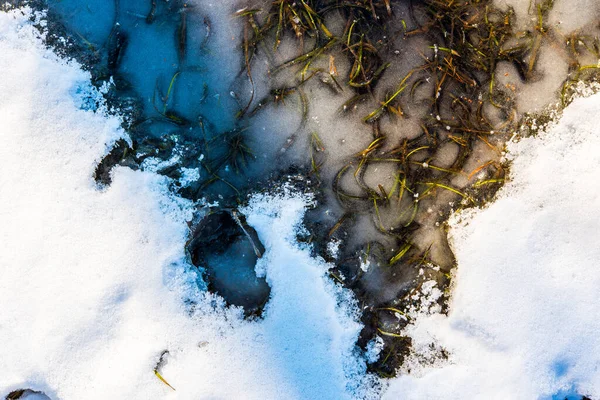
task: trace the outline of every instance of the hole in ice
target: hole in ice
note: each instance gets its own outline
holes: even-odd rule
[[[193,265],[204,268],[209,290],[218,294],[229,304],[243,307],[246,315],[259,315],[270,297],[270,288],[264,277],[258,277],[255,271],[255,267],[258,260],[264,254],[264,249],[255,230],[246,223],[242,215],[235,210],[229,211],[222,210],[207,215],[200,221],[194,231],[192,240],[188,244],[187,248]]]

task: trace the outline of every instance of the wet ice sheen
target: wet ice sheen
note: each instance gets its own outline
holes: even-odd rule
[[[213,28],[210,16],[216,15],[212,9],[205,7],[206,2],[200,2],[196,5],[177,1],[168,2],[156,1],[157,7],[153,23],[148,23],[146,19],[151,9],[151,2],[146,0],[118,1],[90,0],[86,1],[70,0],[48,0],[50,12],[56,12],[69,30],[99,51],[106,50],[107,42],[116,23],[126,35],[127,41],[122,60],[116,73],[126,78],[143,101],[144,111],[147,116],[160,116],[153,104],[153,97],[160,112],[164,107],[156,88],[165,96],[172,77],[179,71],[168,103],[169,107],[191,120],[197,120],[199,115],[203,115],[220,130],[232,129],[234,123],[235,101],[228,95],[233,78],[227,76],[232,67],[228,65],[229,59],[214,48],[215,35],[227,33],[215,29],[221,25],[216,22]],[[179,42],[177,32],[184,19],[186,26],[185,57],[181,60],[178,55]],[[207,32],[205,17],[210,21],[212,38],[205,40]],[[115,2],[118,6],[115,12]]]

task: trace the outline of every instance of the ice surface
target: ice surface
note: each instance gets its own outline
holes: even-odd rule
[[[196,275],[183,258],[192,204],[170,195],[167,178],[121,167],[114,168],[112,185],[100,191],[93,180],[94,167],[115,140],[124,136],[119,119],[81,108],[74,88],[83,88],[93,93],[88,76],[78,65],[60,60],[42,45],[25,12],[0,13],[0,122],[0,170],[0,214],[1,224],[0,335],[0,397],[20,388],[41,391],[53,399],[245,398],[249,399],[314,398],[332,399],[349,398],[360,391],[370,378],[365,374],[365,363],[354,346],[360,328],[350,296],[326,280],[327,265],[310,257],[308,249],[294,244],[295,232],[310,199],[285,193],[254,198],[245,211],[267,249],[262,261],[273,295],[262,322],[243,321],[240,310],[224,308],[220,299],[197,290]],[[154,375],[157,370],[177,391],[172,390]]]
[[[100,53],[109,45],[109,39],[116,24],[128,39],[117,71],[105,71],[115,73],[115,80],[125,77],[141,100],[146,117],[159,117],[163,107],[161,96],[165,97],[172,78],[178,72],[167,102],[169,108],[191,120],[196,120],[201,114],[220,130],[232,129],[236,102],[229,95],[230,87],[238,70],[239,60],[233,46],[229,45],[228,51],[219,51],[219,46],[229,43],[235,27],[229,17],[233,7],[233,1],[227,1],[217,6],[207,1],[198,0],[190,4],[179,1],[168,2],[158,1],[153,22],[149,24],[146,19],[150,12],[152,1],[116,1],[90,0],[84,2],[71,0],[48,0],[49,11],[56,14],[72,33]],[[178,42],[177,31],[185,20],[185,57],[178,56]]]
[[[427,26],[417,1],[412,8],[407,1],[390,2],[393,14],[386,26],[391,34],[380,50],[381,57],[392,64],[382,75],[371,96],[342,112],[342,105],[357,93],[346,83],[351,68],[347,50],[335,49],[329,54],[316,59],[310,69],[327,71],[332,62],[335,66],[343,90],[331,90],[319,79],[313,79],[301,85],[308,101],[307,120],[301,130],[295,119],[302,110],[297,94],[289,95],[285,102],[267,104],[257,115],[258,123],[249,129],[256,138],[261,136],[260,127],[267,133],[276,132],[271,145],[282,148],[282,154],[295,164],[311,167],[311,138],[316,132],[324,149],[318,154],[321,164],[317,175],[326,194],[319,220],[324,226],[333,227],[345,212],[362,215],[343,225],[349,235],[340,246],[340,254],[349,255],[364,247],[366,242],[379,241],[388,249],[399,245],[376,229],[377,223],[373,210],[356,207],[342,206],[330,188],[338,172],[353,161],[346,178],[341,180],[341,188],[354,195],[363,194],[352,174],[357,164],[355,155],[367,148],[374,138],[371,127],[363,122],[363,117],[378,106],[380,100],[397,90],[398,84],[409,71],[423,64],[425,58],[431,59],[434,52],[430,47],[441,39],[413,34],[404,36],[402,26],[407,23],[407,32],[418,28],[417,20]],[[449,183],[453,188],[466,189],[479,179],[472,172],[489,162],[499,165],[505,140],[510,137],[504,133],[511,121],[515,124],[525,112],[538,111],[559,100],[560,89],[576,61],[567,54],[565,43],[566,36],[574,32],[587,37],[597,35],[597,27],[593,24],[600,10],[597,2],[586,0],[570,1],[556,1],[544,22],[548,29],[541,39],[536,66],[529,81],[524,82],[512,65],[501,63],[496,68],[493,84],[516,101],[515,114],[503,122],[496,118],[494,107],[487,107],[483,115],[499,128],[475,146],[467,162]],[[460,199],[457,195],[440,191],[423,202],[414,219],[420,226],[409,238],[415,252],[428,252],[428,256],[446,272],[453,266],[454,260],[445,240],[444,220],[449,211],[448,202],[458,205]],[[424,76],[427,80],[416,92],[417,101],[409,101],[407,95],[400,103],[406,116],[397,119],[381,118],[381,131],[387,138],[377,156],[383,155],[397,147],[403,139],[416,137],[422,134],[421,124],[435,118],[446,121],[450,132],[455,125],[455,113],[447,109],[438,110],[439,115],[432,115],[429,101],[433,93],[430,77]],[[268,75],[271,81],[262,85],[270,88],[292,87],[298,84],[297,74],[277,72],[276,67],[302,53],[300,44],[287,37],[276,52],[258,51],[251,64],[256,77]],[[537,2],[526,0],[498,0],[489,2],[490,11],[495,4],[503,8],[514,7],[516,15],[515,32],[519,45],[528,46],[538,32]],[[388,193],[393,186],[397,165],[371,162],[368,166],[364,182],[370,189],[377,192],[380,184]],[[449,145],[441,147],[430,164],[447,168],[456,160],[459,147],[455,142],[448,140]],[[391,207],[381,204],[378,210],[385,222],[384,227],[401,228],[396,217],[408,204]],[[327,23],[335,34],[342,36],[344,21],[343,14],[329,13]],[[262,10],[256,18],[264,18],[271,2],[262,0],[251,7]],[[471,18],[476,20],[488,2],[474,2],[480,6],[473,8]],[[396,298],[402,293],[399,287],[388,282],[386,289]],[[482,95],[490,82],[485,81],[478,90]],[[381,287],[381,282],[372,282],[374,286]],[[516,46],[516,40],[505,47]]]
[[[50,26],[64,25],[66,33],[86,51],[82,56],[96,83],[106,82],[117,102],[132,104],[130,133],[136,152],[128,152],[143,169],[147,168],[176,179],[181,177],[182,195],[196,199],[203,196],[235,203],[238,193],[232,185],[242,192],[256,179],[264,179],[276,169],[274,164],[260,161],[274,158],[280,149],[270,145],[275,131],[271,125],[269,131],[252,137],[247,132],[241,135],[249,151],[244,160],[227,158],[231,143],[230,138],[234,132],[245,132],[250,122],[235,116],[243,105],[246,92],[240,93],[243,59],[241,49],[241,20],[232,17],[239,1],[235,0],[216,2],[201,0],[186,2],[180,0],[155,2],[155,13],[151,13],[153,2],[144,0],[120,1],[91,0],[86,2],[71,0],[47,0]],[[116,33],[123,37],[119,61],[111,69],[107,55],[113,54]],[[181,166],[198,170],[198,179],[187,180]],[[153,19],[148,23],[148,15],[153,15]],[[215,179],[214,174],[227,181]]]

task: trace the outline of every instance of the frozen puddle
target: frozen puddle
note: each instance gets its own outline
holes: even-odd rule
[[[447,241],[447,218],[455,210],[487,203],[501,186],[509,169],[503,162],[504,145],[527,111],[538,110],[561,97],[563,81],[593,75],[598,54],[594,17],[600,7],[581,0],[569,4],[583,12],[570,12],[564,3],[546,1],[448,2],[435,1],[309,2],[258,0],[196,1],[109,1],[41,0],[35,4],[48,4],[48,31],[70,39],[65,51],[91,70],[93,84],[106,88],[109,107],[115,103],[124,111],[130,146],[121,142],[102,163],[100,177],[115,163],[167,176],[177,196],[212,204],[211,213],[245,204],[247,194],[280,184],[282,175],[300,174],[319,199],[317,207],[306,214],[307,240],[313,244],[312,252],[331,262],[330,275],[336,282],[353,291],[360,304],[363,327],[358,344],[364,350],[372,340],[382,341],[385,354],[368,368],[382,376],[394,375],[411,343],[401,333],[408,321],[402,314],[420,305],[413,298],[426,290],[435,294],[427,304],[445,310],[455,259]],[[220,244],[199,243],[207,257],[193,264],[204,268],[208,291],[218,293],[230,304],[243,305],[247,315],[259,315],[270,294],[262,270],[256,277],[252,253],[226,241]]]

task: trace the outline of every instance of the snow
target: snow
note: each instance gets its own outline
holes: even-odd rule
[[[53,399],[245,398],[250,399],[307,398],[348,399],[373,386],[363,358],[354,346],[361,326],[356,320],[356,308],[348,293],[337,288],[326,278],[327,264],[310,256],[310,249],[294,243],[304,211],[312,200],[288,190],[277,194],[255,196],[244,210],[267,248],[261,263],[273,292],[263,320],[245,322],[239,309],[226,309],[219,298],[199,290],[198,277],[183,257],[193,205],[169,193],[170,180],[157,174],[116,167],[110,187],[98,188],[92,178],[96,164],[116,140],[125,136],[116,117],[86,109],[74,93],[84,91],[100,96],[89,84],[89,76],[76,63],[63,61],[46,49],[28,19],[28,11],[0,13],[0,122],[0,170],[0,240],[4,246],[0,256],[0,305],[0,397],[20,388],[41,391]],[[176,391],[161,382],[154,372],[162,357],[158,372]]]
[[[373,339],[364,355],[354,346],[361,328],[356,300],[326,277],[329,265],[310,256],[310,247],[295,242],[305,210],[313,204],[313,199],[284,186],[279,192],[254,195],[242,210],[267,249],[257,268],[273,289],[262,320],[244,320],[240,309],[226,308],[220,298],[202,291],[203,282],[183,256],[188,233],[187,223],[197,205],[174,196],[168,188],[173,182],[152,172],[115,167],[111,185],[100,189],[91,178],[98,162],[118,139],[127,138],[119,118],[105,113],[100,95],[89,83],[90,76],[75,63],[63,61],[44,47],[25,11],[0,12],[0,208],[0,305],[0,397],[20,388],[41,391],[53,399],[146,399],[177,398],[314,399],[379,398],[385,383],[366,373],[366,360],[374,360],[381,350],[381,340]],[[442,293],[431,280],[413,294],[422,304],[408,311],[412,322],[404,332],[413,339],[414,349],[399,377],[388,381],[384,399],[560,399],[577,394],[600,398],[599,286],[600,200],[600,132],[594,116],[600,115],[600,95],[574,100],[558,123],[538,135],[508,144],[512,176],[495,201],[483,210],[468,210],[451,217],[450,240],[457,262],[448,317],[440,313],[436,301]],[[177,390],[172,390],[155,376],[154,369]]]
[[[179,181],[182,187],[186,187],[187,186],[191,183],[195,181],[198,181],[200,177],[200,172],[198,168],[189,168],[181,167],[180,170],[182,175]]]
[[[600,325],[598,321],[600,278],[598,263],[600,259],[600,203],[599,166],[600,130],[595,119],[600,115],[600,95],[575,100],[566,110],[561,120],[545,133],[508,144],[512,178],[501,191],[498,199],[486,209],[466,211],[452,217],[450,236],[458,265],[448,318],[439,314],[422,316],[405,332],[413,338],[416,348],[414,359],[405,367],[413,372],[394,380],[385,398],[424,399],[476,398],[497,399],[563,399],[568,393],[600,398]],[[432,359],[430,343],[444,348],[451,354],[448,362]],[[416,360],[429,359],[430,366]]]

